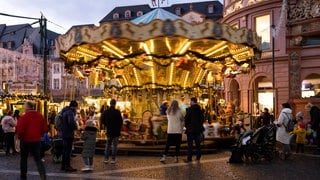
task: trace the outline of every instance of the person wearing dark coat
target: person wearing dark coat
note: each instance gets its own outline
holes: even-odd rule
[[[77,170],[71,167],[70,162],[74,137],[74,131],[77,130],[77,124],[75,118],[76,112],[78,105],[78,104],[75,100],[71,100],[69,106],[68,106],[62,109],[62,126],[61,133],[63,141],[63,149],[61,170],[68,172],[72,172],[77,171]]]
[[[202,134],[204,130],[203,124],[204,122],[204,114],[201,108],[197,103],[197,98],[193,97],[194,98],[191,98],[190,106],[186,111],[185,119],[185,123],[187,138],[188,151],[187,156],[187,162],[191,162],[192,161],[193,147],[193,141],[195,142],[197,151],[196,155],[196,159],[199,161],[201,157],[201,140],[203,136]]]
[[[106,133],[107,139],[105,154],[104,163],[108,163],[109,161],[110,149],[111,145],[113,145],[112,149],[112,153],[111,155],[112,157],[111,164],[115,164],[115,158],[117,151],[118,141],[122,127],[123,123],[123,118],[122,120],[121,112],[117,109],[115,108],[116,104],[116,100],[115,99],[111,99],[110,104],[110,108],[105,111],[104,112],[101,117],[101,122],[103,122],[106,127],[107,131]]]
[[[86,121],[86,126],[82,135],[81,138],[84,142],[83,144],[82,155],[85,165],[84,169],[83,167],[82,170],[83,171],[92,171],[93,169],[93,158],[95,153],[96,141],[97,129],[96,122],[92,119],[90,119]]]
[[[310,103],[308,103],[306,107],[307,110],[310,110],[310,113],[311,129],[316,132],[317,135],[315,139],[315,142],[317,146],[316,152],[315,150],[314,154],[320,154],[320,109],[316,106]]]

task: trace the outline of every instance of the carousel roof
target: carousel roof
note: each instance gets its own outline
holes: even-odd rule
[[[156,19],[163,20],[168,20],[166,19],[172,20],[172,21],[177,19],[181,19],[182,18],[172,13],[161,8],[157,8],[143,15],[132,20],[130,21],[134,24],[147,24]]]
[[[220,80],[224,77],[229,77],[241,73],[248,73],[253,66],[254,60],[259,57],[261,48],[261,39],[254,31],[247,29],[234,29],[225,24],[221,24],[208,20],[200,24],[190,24],[180,19],[174,21],[168,20],[163,21],[158,19],[146,24],[139,24],[137,25],[127,21],[102,23],[99,27],[93,27],[85,26],[72,28],[67,34],[59,36],[57,40],[57,48],[59,49],[60,55],[65,60],[65,67],[72,73],[81,78],[88,77],[91,84],[104,83],[108,86],[115,86],[123,89],[138,88],[173,88],[182,89],[191,88],[205,84],[210,79],[214,79],[215,82]]]

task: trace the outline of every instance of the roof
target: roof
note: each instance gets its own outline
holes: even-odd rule
[[[181,16],[182,16],[192,10],[199,13],[204,14],[205,14],[206,18],[207,19],[211,19],[215,21],[221,19],[223,14],[223,4],[222,4],[218,1],[207,1],[207,2],[185,3],[178,4],[174,4],[171,6],[167,7],[163,7],[161,8],[174,14],[175,14],[175,10],[178,6],[179,7],[181,8]],[[145,14],[155,9],[151,7],[147,4],[143,5],[125,6],[115,7],[117,8],[115,8],[102,19],[101,18],[100,23],[117,20],[131,20],[137,18],[137,12],[142,10],[143,14]],[[128,10],[132,11],[131,12],[131,17],[129,18],[125,18],[125,11],[127,11]],[[208,7],[209,5],[213,5],[214,11],[213,13],[208,13]],[[118,19],[114,19],[113,16],[116,13],[120,14]]]
[[[29,24],[24,24],[12,25],[8,26],[4,24],[0,24],[0,42],[6,43],[10,42],[14,42],[12,43],[11,48],[5,47],[4,48],[11,50],[19,50],[19,49],[24,42],[26,38],[34,45],[34,54],[41,54],[41,47],[40,49],[41,40],[40,27],[36,27],[36,28],[33,27]],[[49,30],[47,30],[47,38],[50,46],[54,45],[55,41],[54,41],[59,35],[59,34]]]
[[[108,21],[113,21],[113,15],[114,13],[118,13],[119,15],[119,19],[116,20],[131,20],[138,17],[137,14],[138,11],[142,11],[143,13],[144,14],[150,12],[153,8],[152,9],[149,5],[145,4],[145,5],[127,6],[122,6],[114,8],[111,12],[106,15],[99,23],[105,22]],[[126,11],[129,10],[131,11],[131,17],[126,19],[125,16],[125,11]]]
[[[136,18],[130,21],[135,24],[145,24],[149,23],[154,20],[156,19],[165,20],[169,19],[172,20],[180,19],[182,18],[172,13],[161,8],[157,8],[149,12],[148,13]]]
[[[218,20],[218,19],[222,18],[223,10],[223,5],[218,1],[209,1],[205,2],[189,3],[173,4],[172,6],[168,7],[164,7],[164,9],[171,12],[175,12],[176,8],[181,8],[181,16],[191,11],[194,11],[206,15],[206,19]],[[208,13],[208,9],[209,5],[213,5],[214,11],[213,13]]]

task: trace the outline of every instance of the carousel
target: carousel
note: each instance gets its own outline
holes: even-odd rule
[[[224,78],[231,78],[242,73],[248,73],[254,66],[254,61],[260,57],[261,49],[261,40],[256,33],[248,29],[235,29],[227,25],[207,20],[199,24],[188,23],[179,17],[160,17],[149,13],[132,21],[115,21],[102,23],[99,27],[83,25],[71,28],[66,34],[59,36],[56,43],[61,57],[65,62],[65,69],[80,79],[91,78],[97,84],[104,84],[105,98],[114,98],[124,102],[130,102],[129,118],[140,124],[148,124],[152,117],[159,114],[159,107],[162,102],[177,99],[183,104],[188,104],[183,100],[193,96],[197,97],[204,103],[208,104],[209,109],[214,108],[212,104],[217,103],[216,93],[223,90]],[[165,14],[161,8],[157,8],[151,13]],[[159,127],[164,125],[159,123]]]

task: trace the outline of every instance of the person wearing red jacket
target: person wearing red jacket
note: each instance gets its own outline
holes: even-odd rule
[[[41,138],[44,133],[47,132],[47,124],[42,114],[41,114],[35,110],[36,104],[31,101],[27,101],[24,106],[25,112],[19,119],[17,125],[16,133],[21,142],[20,161],[20,173],[21,179],[27,179],[27,164],[29,152],[33,156],[37,166],[40,176],[42,180],[46,179],[46,171],[43,163],[41,160],[40,150],[41,148]]]

